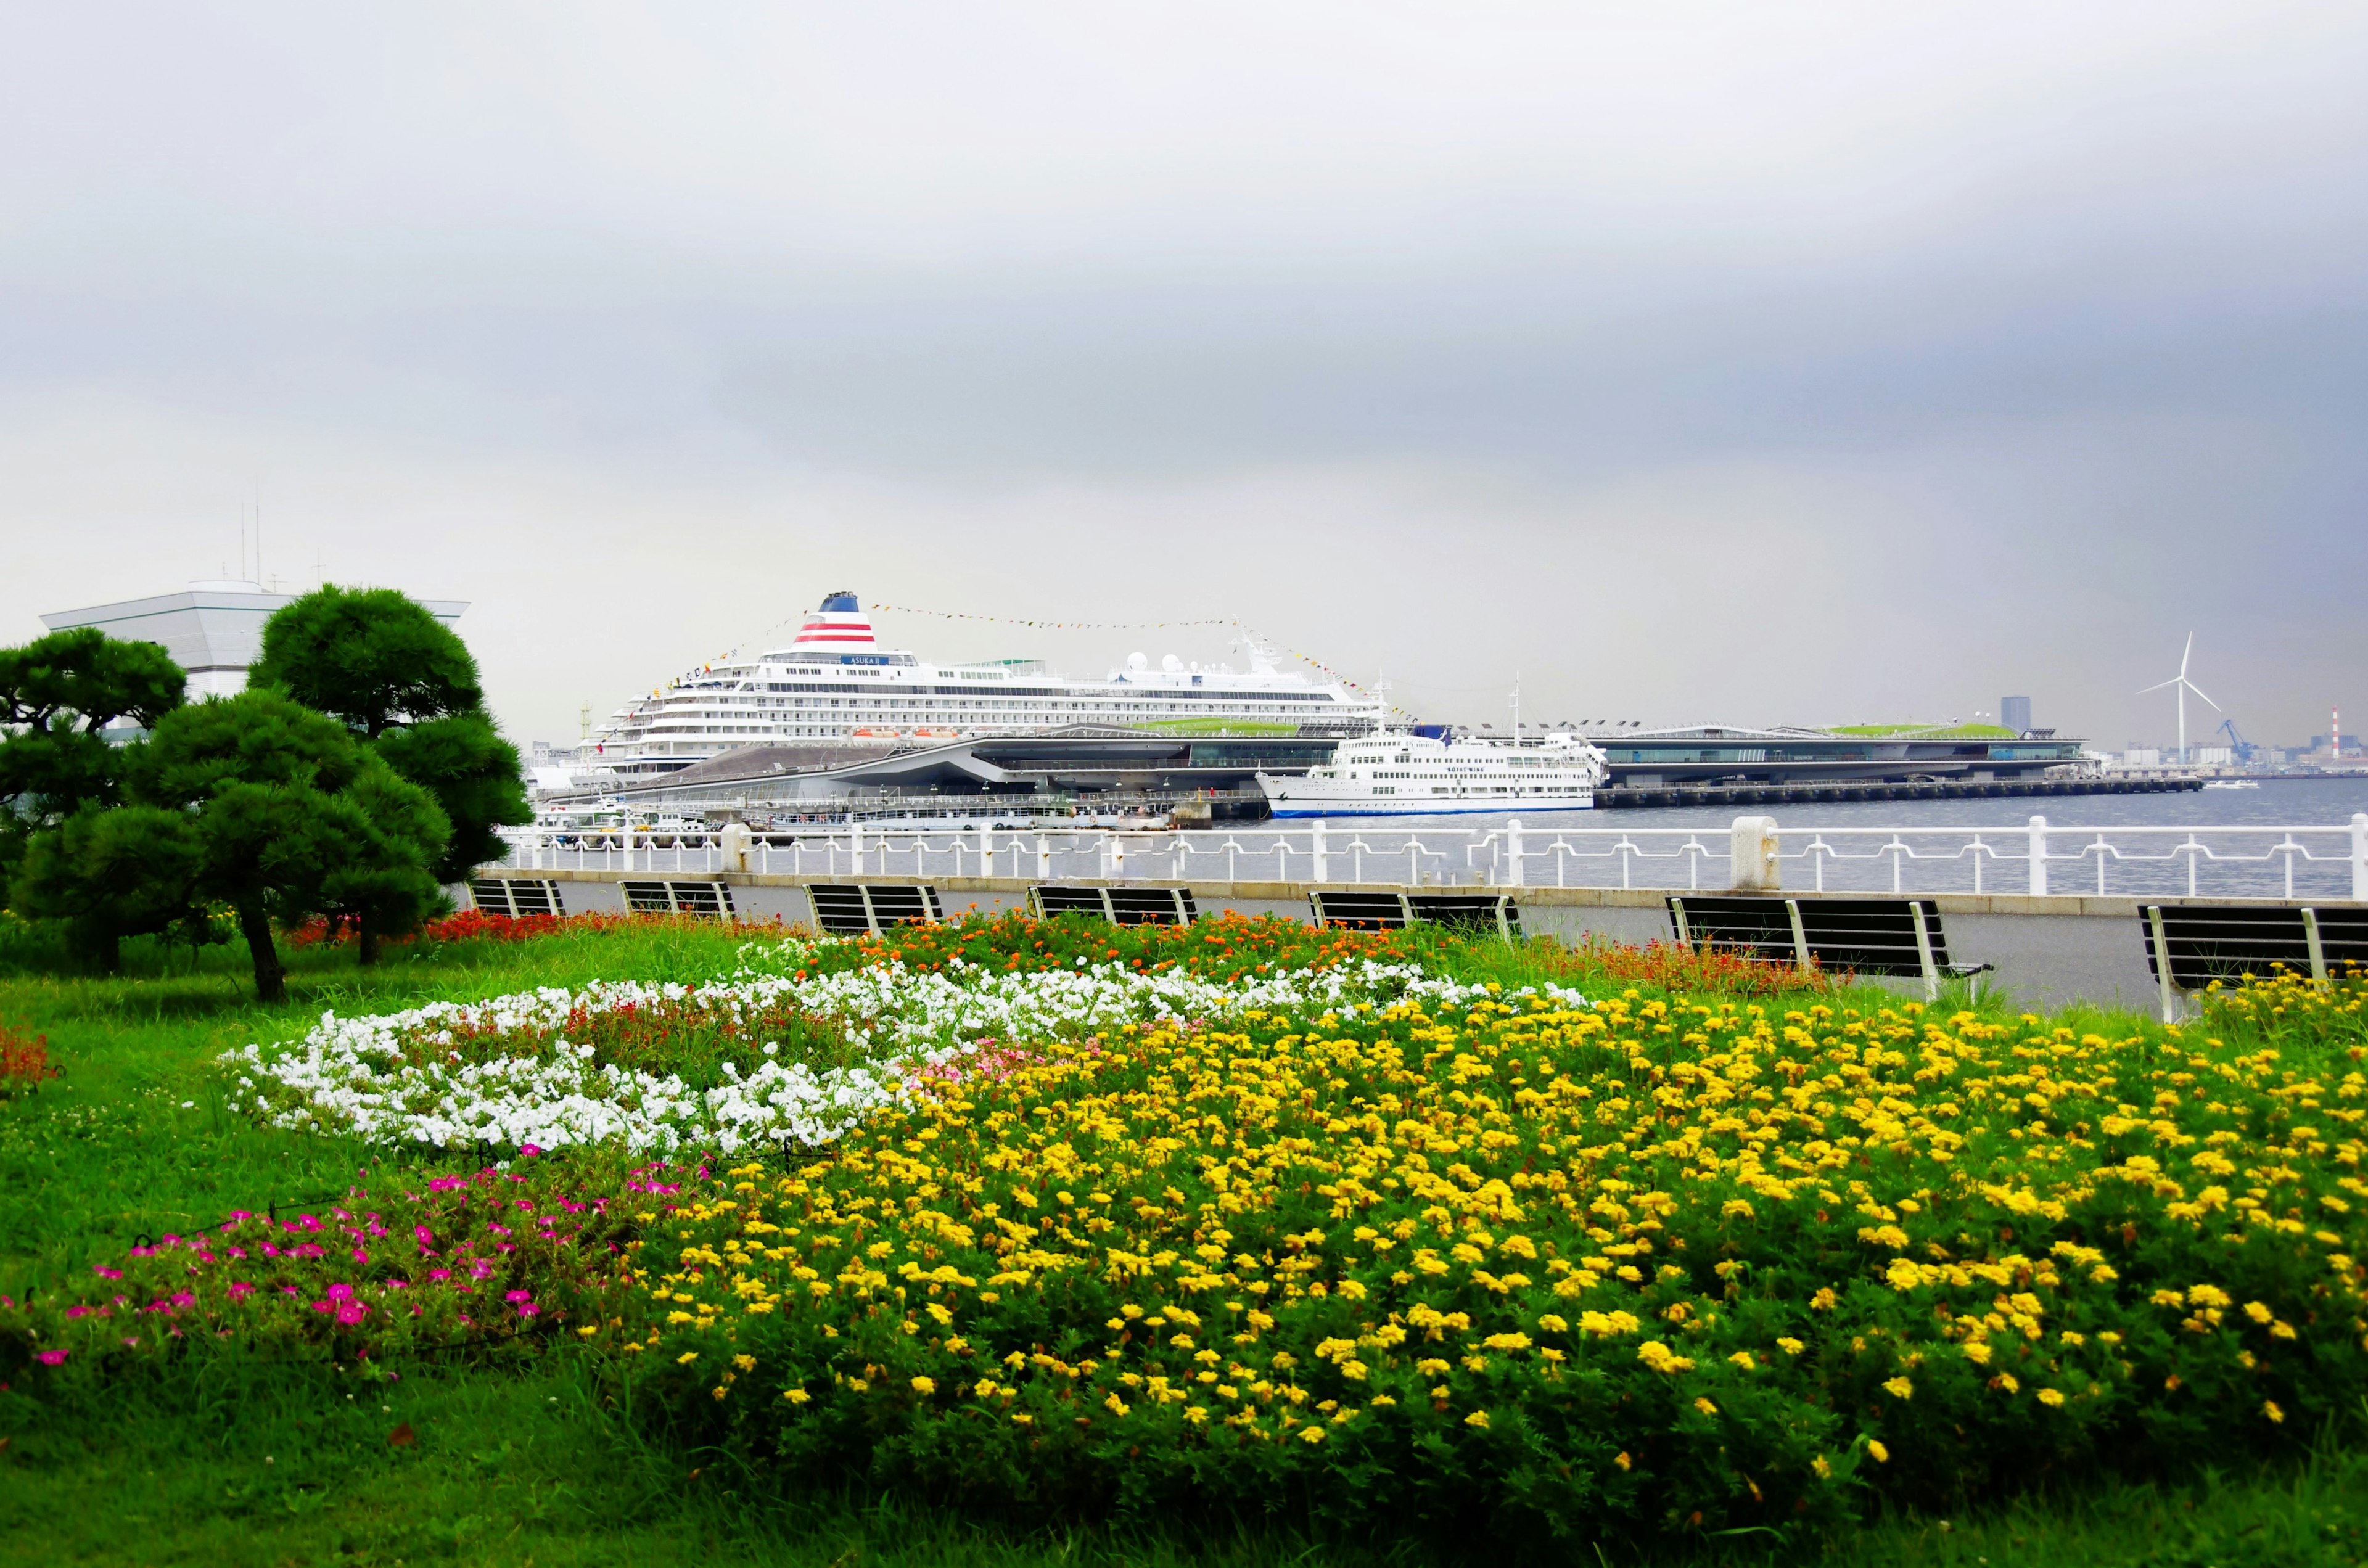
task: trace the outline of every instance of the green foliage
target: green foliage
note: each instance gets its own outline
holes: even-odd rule
[[[503,858],[507,847],[494,827],[533,820],[519,781],[517,750],[500,737],[489,717],[480,712],[463,712],[383,733],[375,747],[399,775],[431,792],[452,826],[450,842],[433,869],[445,883],[462,882],[477,866]]]
[[[404,778],[380,756],[368,753],[344,795],[358,814],[360,831],[354,851],[331,869],[322,884],[325,907],[349,913],[359,929],[361,963],[376,962],[380,937],[407,934],[447,908],[438,868],[450,836],[450,824],[431,791]]]
[[[119,968],[121,940],[126,937],[172,932],[193,943],[213,938],[199,891],[202,859],[195,825],[186,814],[152,806],[88,804],[57,825],[32,837],[17,878],[16,902],[20,914],[63,921],[75,949],[105,971]]]
[[[123,719],[146,728],[181,703],[186,675],[156,643],[117,642],[93,628],[53,632],[22,647],[0,650],[0,876],[16,864],[31,835],[54,825],[86,805],[111,805],[120,799],[126,754],[102,738],[102,732]]]
[[[250,673],[251,682],[281,689],[302,704],[331,716],[373,744],[398,774],[433,793],[452,831],[434,869],[445,883],[462,881],[475,866],[501,856],[503,846],[495,826],[531,822],[515,747],[502,740],[485,710],[476,664],[460,637],[418,603],[392,589],[350,590],[328,585],[281,608],[265,626],[262,655]]]
[[[484,698],[474,661],[459,637],[417,602],[393,589],[351,590],[327,585],[284,606],[265,625],[260,656],[249,671],[250,685],[276,687],[305,706],[331,716],[372,740],[390,728],[480,710]]]
[[[258,994],[269,1000],[281,993],[284,972],[270,929],[334,910],[355,910],[368,936],[408,929],[434,909],[433,864],[449,837],[449,827],[431,798],[400,778],[334,721],[266,687],[230,699],[181,709],[160,722],[144,757],[137,791],[146,801],[187,816],[199,850],[198,892],[234,908],[253,961]]]

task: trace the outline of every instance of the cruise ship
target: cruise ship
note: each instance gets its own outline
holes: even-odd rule
[[[1006,660],[954,665],[927,662],[909,651],[882,649],[855,594],[840,590],[825,597],[788,646],[700,668],[617,710],[604,731],[582,745],[574,758],[576,770],[634,778],[667,774],[745,747],[885,748],[1087,725],[1190,732],[1351,734],[1371,731],[1381,722],[1382,705],[1339,684],[1315,684],[1301,673],[1278,670],[1271,650],[1250,644],[1248,672],[1165,657],[1156,668],[1139,652],[1100,681],[1076,680],[1049,672],[1040,660]]]
[[[1564,730],[1525,738],[1517,732],[1510,741],[1439,737],[1387,731],[1339,744],[1331,761],[1301,776],[1256,776],[1275,817],[1399,816],[1584,810],[1593,808],[1593,791],[1605,776],[1605,755],[1583,738]]]

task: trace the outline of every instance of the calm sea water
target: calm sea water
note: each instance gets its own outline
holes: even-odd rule
[[[1874,801],[1518,813],[1525,830],[1524,878],[1531,883],[1612,886],[1623,885],[1718,888],[1726,883],[1726,827],[1740,815],[1771,815],[1786,855],[1798,855],[1822,828],[1897,828],[1914,856],[1874,853],[1882,840],[1850,837],[1830,840],[1836,854],[1784,863],[1787,887],[1828,889],[1889,892],[1895,881],[1907,892],[1972,892],[1978,860],[1983,891],[2010,892],[2028,889],[2027,824],[2034,814],[2048,820],[2051,892],[2097,892],[2101,861],[2104,892],[2177,896],[2189,892],[2192,859],[2194,891],[2203,896],[2284,896],[2311,897],[2349,898],[2351,887],[2348,841],[2335,835],[2294,835],[2305,854],[2277,849],[2279,827],[2341,828],[2368,809],[2368,776],[2355,778],[2262,779],[2258,790],[2045,798]],[[1393,861],[1402,869],[1410,838],[1442,851],[1422,858],[1426,869],[1448,872],[1489,863],[1489,849],[1466,857],[1455,844],[1505,827],[1508,816],[1334,820],[1326,825],[1335,842],[1368,845],[1366,878],[1377,880]],[[1701,827],[1702,843],[1715,855],[1659,860],[1608,853],[1600,830],[1631,830],[1644,847],[1659,854],[1674,846],[1644,830]],[[2193,828],[2203,853],[2176,851],[2180,838],[2113,833],[2114,828]],[[1989,833],[1996,858],[1967,849],[1967,829]],[[1558,856],[1548,847],[1560,830],[1590,830]]]

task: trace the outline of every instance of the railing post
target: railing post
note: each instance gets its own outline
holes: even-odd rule
[[[2034,815],[2029,819],[2028,830],[2029,850],[2029,892],[2033,896],[2044,896],[2048,893],[2047,850],[2048,824],[2044,815]]]
[[[1517,888],[1524,886],[1522,859],[1523,850],[1521,823],[1517,819],[1510,819],[1508,824],[1506,842],[1508,869],[1508,885]]]
[[[979,847],[980,864],[979,876],[983,881],[992,875],[992,852],[991,826],[983,820],[979,824]]]
[[[2368,812],[2353,814],[2351,824],[2351,899],[2356,902],[2368,903]]]
[[[1775,819],[1768,816],[1745,816],[1735,818],[1731,825],[1731,888],[1736,892],[1770,892],[1781,891],[1780,842]]]
[[[1319,885],[1328,881],[1328,860],[1326,822],[1320,817],[1314,820],[1311,828],[1311,841],[1313,866],[1312,881]]]
[[[863,840],[860,819],[850,816],[850,875],[860,876],[862,872]]]
[[[1121,835],[1114,830],[1109,835],[1110,853],[1110,881],[1123,881],[1125,875],[1125,845]]]
[[[1037,837],[1037,879],[1041,881],[1049,881],[1052,878],[1052,852],[1047,834],[1040,832]]]

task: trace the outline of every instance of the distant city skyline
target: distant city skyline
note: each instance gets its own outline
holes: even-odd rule
[[[462,600],[495,711],[515,740],[552,739],[848,586],[868,602],[1060,622],[1237,619],[1431,715],[1501,723],[1516,676],[1533,717],[1766,724],[1966,719],[2028,693],[2035,723],[2106,744],[2174,731],[2159,680],[2194,632],[2194,678],[2257,744],[2293,744],[2368,701],[2368,11],[2320,5],[1710,6],[754,6],[418,7],[362,14],[265,2],[229,7],[51,6],[14,19],[0,98],[0,637],[36,637],[40,616],[258,570],[301,585],[319,575]],[[1043,631],[881,611],[884,638],[950,658],[1027,654],[1095,675],[1135,651],[1222,660],[1228,632]]]

